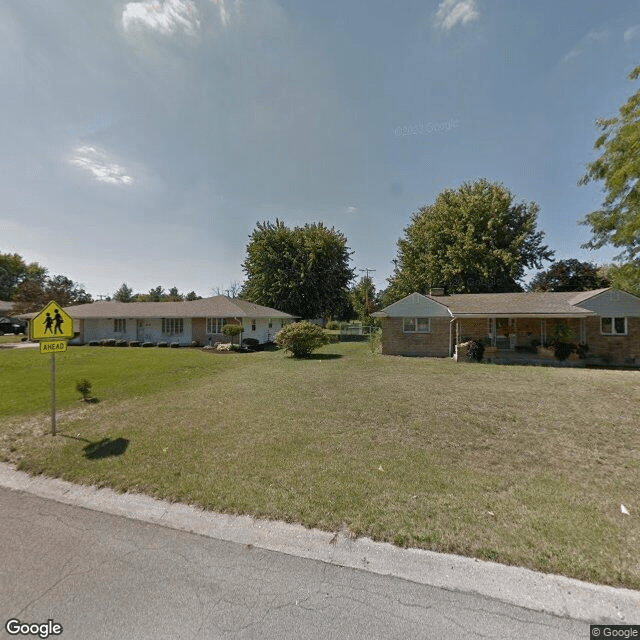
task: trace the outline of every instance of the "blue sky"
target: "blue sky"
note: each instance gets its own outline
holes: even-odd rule
[[[6,0],[0,6],[0,71],[5,100],[1,101],[0,252],[17,252],[81,283],[94,295],[110,295],[125,281],[137,292],[161,285],[204,295],[243,279],[242,264],[248,239],[257,221],[281,219],[290,226],[320,221],[345,233],[356,269],[371,268],[378,288],[386,286],[398,240],[412,213],[434,201],[440,191],[482,177],[505,184],[518,200],[540,204],[539,226],[557,257],[606,262],[617,253],[612,247],[594,252],[579,249],[590,234],[577,220],[601,204],[601,185],[576,186],[587,162],[594,159],[595,118],[613,116],[638,86],[626,77],[640,61],[640,7],[637,0],[592,1],[400,0],[394,3],[357,0],[151,0],[143,2]]]

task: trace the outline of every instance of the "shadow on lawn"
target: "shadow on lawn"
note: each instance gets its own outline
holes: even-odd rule
[[[302,360],[329,360],[341,358],[344,356],[341,354],[326,354],[322,353],[320,354],[311,354],[303,358],[299,358]]]
[[[97,442],[92,442],[85,438],[60,433],[59,435],[66,438],[87,442],[88,443],[83,449],[85,458],[92,460],[121,455],[125,452],[129,444],[129,440],[122,438],[110,439],[112,438],[105,438]]]
[[[122,438],[111,439],[109,438],[105,438],[98,442],[88,444],[84,447],[85,457],[92,460],[121,455],[125,452],[129,444],[129,440]]]

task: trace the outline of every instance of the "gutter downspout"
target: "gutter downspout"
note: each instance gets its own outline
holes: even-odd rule
[[[453,322],[457,319],[453,316],[450,321],[449,334],[449,357],[453,357],[452,334],[452,326]]]

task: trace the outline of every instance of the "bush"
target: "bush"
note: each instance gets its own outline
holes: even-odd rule
[[[139,341],[129,341],[128,344],[129,347],[140,347],[140,343],[141,344]]]
[[[192,340],[191,344],[191,348],[192,347],[196,348],[201,346],[199,341],[197,340]]]
[[[240,335],[244,330],[243,326],[239,324],[225,324],[222,328],[222,334],[230,338],[233,343],[233,337]]]
[[[144,348],[147,348],[155,346],[153,342],[143,342],[141,346]]]
[[[157,346],[160,348],[166,348],[168,347],[168,343],[166,342],[158,342]]]
[[[101,345],[100,341],[91,341],[87,344],[90,346],[99,346]]]
[[[320,327],[307,321],[302,321],[289,324],[282,328],[276,335],[276,344],[281,348],[291,353],[293,357],[298,358],[307,357],[316,349],[328,343],[328,337],[324,330]]]
[[[76,390],[81,394],[83,400],[87,400],[91,397],[92,383],[88,379],[84,378],[77,382],[76,386]]]
[[[576,348],[576,352],[578,355],[580,359],[585,359],[589,350],[589,348],[588,344],[584,343],[579,343]]]
[[[556,340],[552,346],[555,356],[558,360],[562,361],[566,360],[569,356],[575,349],[575,345],[564,341]]]
[[[170,344],[170,348],[178,348],[180,347],[180,343],[178,342],[173,342],[171,343]]]
[[[337,321],[333,320],[328,322],[327,323],[325,327],[328,330],[339,330],[340,328],[340,323]]]
[[[104,344],[107,346],[116,346],[117,341],[114,339],[108,339],[104,341]]]
[[[120,347],[124,347],[128,344],[127,340],[117,340],[116,342],[116,346]]]
[[[259,340],[258,340],[254,338],[246,338],[242,340],[242,346],[252,349],[254,349],[259,346]]]
[[[482,341],[476,340],[470,340],[469,343],[469,348],[467,356],[468,361],[475,362],[481,362],[483,358],[484,352],[485,347]]]
[[[382,339],[382,331],[378,330],[370,332],[369,339],[369,346],[371,353],[378,353],[381,351]]]

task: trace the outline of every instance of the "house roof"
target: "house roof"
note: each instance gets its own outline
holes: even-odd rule
[[[234,299],[222,295],[193,301],[171,302],[132,302],[128,303],[107,301],[103,301],[80,305],[71,306],[62,308],[74,319],[115,318],[134,318],[189,317],[256,318],[266,317],[277,318],[294,318],[290,314],[243,300]],[[32,313],[21,316],[27,318],[33,317],[37,313]]]
[[[431,300],[440,304],[447,308],[453,317],[513,317],[517,316],[554,317],[585,317],[595,315],[593,311],[577,306],[582,302],[609,290],[607,288],[582,292],[543,292],[509,293],[457,294],[446,296],[423,296],[419,294],[412,294],[374,314],[380,317],[398,317],[417,314],[424,305],[424,300]],[[421,296],[419,301],[415,296]]]

